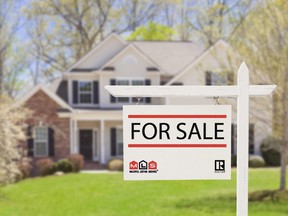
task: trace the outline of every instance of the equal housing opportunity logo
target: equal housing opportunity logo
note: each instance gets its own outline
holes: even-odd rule
[[[132,173],[156,173],[158,172],[157,167],[157,162],[153,161],[153,160],[149,162],[142,160],[138,162],[134,160],[129,163],[129,172]]]

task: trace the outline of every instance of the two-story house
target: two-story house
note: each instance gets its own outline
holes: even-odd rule
[[[233,52],[229,45],[220,40],[208,49],[202,47],[191,42],[175,42],[153,41],[147,42],[143,41],[129,42],[124,40],[116,34],[111,34],[93,49],[63,73],[63,77],[48,87],[41,85],[35,87],[18,101],[18,105],[24,105],[33,111],[33,115],[27,122],[29,126],[27,130],[29,137],[27,141],[28,155],[36,159],[46,157],[57,159],[64,158],[73,153],[81,153],[84,157],[85,161],[106,164],[112,158],[123,157],[122,105],[135,104],[136,98],[114,98],[104,89],[105,85],[210,85],[222,83],[233,84],[233,73],[223,76],[218,75],[224,68],[228,69],[229,61],[229,53]],[[154,104],[160,105],[171,104],[215,104],[215,100],[211,98],[143,98],[140,103],[149,105]],[[255,137],[251,126],[251,152],[259,153],[259,144],[262,136]],[[232,136],[232,150],[235,154],[235,136]],[[236,131],[233,126],[232,132]]]

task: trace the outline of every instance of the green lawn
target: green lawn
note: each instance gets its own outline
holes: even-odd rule
[[[55,216],[78,215],[117,216],[144,215],[151,216],[162,215],[167,216],[172,215],[183,216],[187,215],[191,216],[232,216],[236,215],[236,202],[235,197],[236,189],[235,170],[233,170],[233,179],[230,181],[143,181],[123,182],[123,177],[121,173],[96,174],[72,174],[64,176],[29,179],[13,185],[6,186],[0,190],[0,215],[3,216],[21,216],[50,215]],[[278,187],[279,169],[255,169],[250,171],[249,178],[250,178],[249,185],[250,191],[265,189],[275,189]],[[288,216],[288,201],[282,201],[278,202],[266,201],[264,202],[254,202],[249,204],[249,216]]]

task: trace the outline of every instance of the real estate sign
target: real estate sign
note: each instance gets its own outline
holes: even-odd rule
[[[151,106],[133,105],[123,107],[123,118],[124,126],[123,130],[124,136],[124,180],[178,180],[201,179],[231,179],[231,105],[185,106]]]

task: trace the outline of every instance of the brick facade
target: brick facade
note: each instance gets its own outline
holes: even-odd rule
[[[38,126],[40,123],[44,126],[48,126],[54,130],[54,157],[52,157],[53,160],[57,160],[62,158],[66,158],[70,153],[70,122],[69,118],[62,118],[58,117],[57,112],[58,109],[63,108],[59,105],[44,92],[40,90],[34,94],[30,99],[26,101],[25,106],[30,109],[33,113],[31,118],[27,120],[28,125],[33,127],[34,126]],[[39,158],[34,158],[35,161]],[[26,145],[27,147],[27,142]]]

